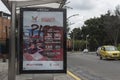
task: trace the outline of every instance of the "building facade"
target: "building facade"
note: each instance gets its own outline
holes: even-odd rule
[[[6,13],[2,12],[0,12],[0,44],[1,42],[4,43],[7,41],[5,40],[9,38],[9,30],[11,23],[10,19],[10,15]]]

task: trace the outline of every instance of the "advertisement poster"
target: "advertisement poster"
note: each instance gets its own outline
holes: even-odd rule
[[[65,73],[66,71],[66,54],[65,50],[66,44],[66,35],[65,31],[66,17],[66,10],[64,9],[41,8],[22,8],[20,14],[20,19],[21,23],[20,30],[20,45],[21,43],[20,50],[20,73]]]

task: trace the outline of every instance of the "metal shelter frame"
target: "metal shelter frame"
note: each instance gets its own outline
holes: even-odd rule
[[[16,17],[16,9],[19,8],[23,7],[21,8],[26,7],[35,7],[43,5],[41,6],[46,7],[52,7],[52,6],[48,4],[53,4],[54,8],[61,8],[65,5],[66,1],[67,0],[1,0],[11,13],[11,21],[10,36],[10,53],[9,57],[10,55],[9,62],[8,76],[8,80],[16,80],[16,72],[15,74],[16,71],[15,66],[16,68],[15,64],[16,60],[15,57],[16,49],[15,42],[15,38],[16,24],[16,19],[15,21]],[[56,3],[57,6],[55,6]]]
[[[47,3],[48,7],[52,7],[48,5],[51,5],[49,4],[55,3],[53,5],[57,4],[58,6],[55,7],[58,8],[62,8],[65,4],[66,0],[0,0],[3,2],[10,12],[11,12],[12,6],[12,2],[15,2],[16,4],[16,8],[19,7],[26,7],[31,6],[32,7],[44,5],[43,6],[45,5],[45,7]]]

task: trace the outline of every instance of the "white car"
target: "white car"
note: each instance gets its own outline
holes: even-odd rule
[[[84,49],[83,52],[84,53],[88,53],[88,49]]]

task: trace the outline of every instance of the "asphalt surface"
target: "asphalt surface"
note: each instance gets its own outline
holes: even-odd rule
[[[95,53],[88,53],[84,54],[80,52],[74,53],[73,54],[72,52],[68,54],[68,69],[72,72],[79,77],[80,77],[85,80],[120,80],[120,60],[100,60],[98,56],[95,55]]]
[[[120,60],[100,60],[98,56],[95,55],[95,53],[88,53],[84,54],[80,52],[74,53],[70,52],[69,54],[68,52],[67,59],[67,66],[68,70],[74,74],[73,76],[77,76],[77,77],[76,79],[74,78],[71,76],[67,74],[26,74],[16,75],[16,80],[116,80],[120,80]],[[2,60],[0,60],[0,80],[8,80],[8,62],[2,62]],[[77,79],[77,78],[79,78],[81,79]]]

